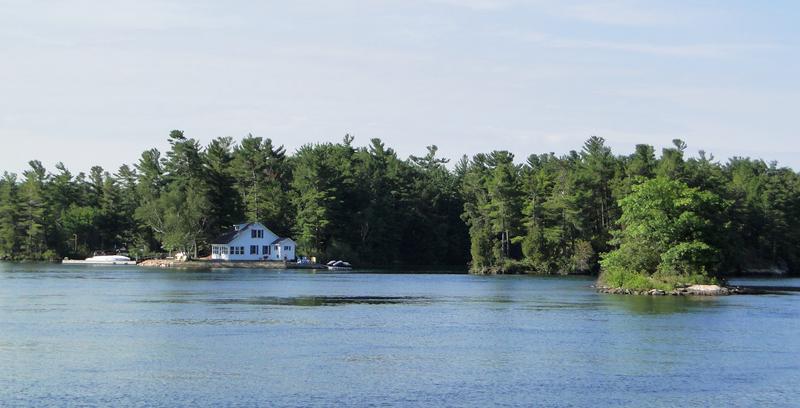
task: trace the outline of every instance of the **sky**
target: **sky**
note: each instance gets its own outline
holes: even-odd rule
[[[687,142],[691,154],[703,149],[723,162],[730,156],[751,156],[800,169],[798,127],[800,92],[800,3],[791,1],[686,1],[570,0],[548,1],[482,0],[267,1],[87,0],[76,1],[0,0],[0,170],[22,172],[30,159],[40,159],[51,171],[57,161],[78,172],[99,164],[112,172],[124,163],[135,163],[143,150],[153,147],[166,150],[169,130],[179,129],[204,143],[221,136],[240,138],[248,134],[269,138],[292,152],[303,144],[341,140],[349,132],[361,146],[378,137],[404,157],[424,154],[426,145],[437,144],[441,156],[452,158],[495,150],[511,150],[521,162],[528,154],[577,150],[592,135],[603,137],[617,154],[629,154],[639,142],[664,147],[677,137]]]

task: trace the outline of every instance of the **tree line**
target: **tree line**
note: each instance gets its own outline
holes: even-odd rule
[[[677,139],[657,156],[654,147],[640,144],[629,155],[615,155],[601,137],[590,137],[580,149],[563,155],[533,154],[520,164],[507,150],[462,157],[448,169],[448,161],[437,156],[437,146],[428,146],[426,154],[403,159],[377,138],[358,148],[349,134],[339,143],[306,144],[291,155],[268,139],[249,135],[238,141],[224,136],[204,145],[176,130],[169,133],[169,150],[163,154],[156,149],[145,150],[137,162],[112,172],[94,166],[88,174],[73,174],[60,162],[52,173],[35,160],[20,176],[6,172],[0,181],[0,257],[7,259],[53,259],[84,256],[96,249],[126,248],[137,255],[179,250],[199,257],[208,253],[211,239],[242,221],[261,221],[279,235],[294,237],[301,255],[352,260],[364,265],[424,264],[469,265],[472,271],[482,273],[532,272],[537,273],[622,273],[631,270],[713,274],[770,268],[798,271],[800,264],[800,174],[774,163],[735,156],[723,164],[703,152],[687,159],[685,143]]]
[[[300,254],[325,259],[346,259],[366,265],[420,264],[464,265],[468,259],[468,240],[466,227],[460,219],[462,205],[457,178],[446,167],[447,160],[436,156],[437,148],[432,145],[424,156],[400,159],[395,151],[376,138],[366,147],[353,146],[353,137],[347,134],[341,143],[307,144],[291,155],[268,139],[249,135],[237,142],[228,136],[215,139],[205,146],[176,129],[169,134],[169,150],[163,153],[156,149],[145,150],[135,165],[122,165],[114,174],[96,166],[87,174],[73,174],[60,162],[51,173],[38,161],[30,161],[30,168],[19,176],[6,172],[0,182],[0,259],[52,259],[83,257],[99,249],[126,249],[132,254],[146,256],[162,252],[184,252],[196,257],[209,253],[211,240],[240,222],[261,221],[278,235],[293,237],[298,243]]]
[[[631,155],[614,155],[601,137],[590,137],[579,150],[558,157],[552,153],[530,155],[523,164],[516,163],[511,153],[503,151],[475,155],[471,160],[464,159],[456,165],[455,174],[460,180],[464,211],[462,217],[469,226],[471,266],[477,272],[533,271],[540,273],[602,272],[620,277],[612,283],[626,280],[622,274],[706,275],[711,276],[774,268],[797,273],[800,263],[800,175],[788,168],[747,158],[735,157],[722,164],[701,150],[698,157],[686,158],[687,143],[677,139],[657,157],[653,146],[640,144]]]

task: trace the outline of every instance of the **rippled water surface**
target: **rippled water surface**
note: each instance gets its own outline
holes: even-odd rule
[[[116,267],[0,263],[0,406],[444,406],[797,406],[800,402],[800,296],[796,294],[713,298],[631,297],[596,294],[584,278],[482,277],[464,275],[282,272],[249,270],[189,271]],[[800,287],[798,279],[764,283]]]

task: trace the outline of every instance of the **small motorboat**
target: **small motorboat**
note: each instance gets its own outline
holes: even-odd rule
[[[85,264],[108,265],[136,265],[136,261],[132,260],[127,256],[119,254],[113,255],[109,255],[99,251],[91,257],[84,260],[73,260],[65,259],[61,262],[64,264]]]
[[[351,270],[353,266],[349,263],[344,261],[339,260],[337,261],[331,261],[326,264],[326,267],[330,270]]]

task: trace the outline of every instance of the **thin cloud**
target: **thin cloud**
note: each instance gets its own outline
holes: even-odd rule
[[[614,51],[670,57],[694,57],[709,58],[730,57],[740,52],[760,49],[777,48],[776,44],[717,44],[713,43],[699,44],[663,44],[592,40],[568,39],[541,33],[529,33],[519,34],[507,33],[505,34],[545,48],[600,50]]]
[[[764,47],[760,45],[702,44],[665,45],[642,43],[610,42],[611,41],[588,41],[556,40],[550,46],[556,48],[572,48],[595,49],[647,54],[659,56],[680,57],[725,57],[730,56],[741,50]]]
[[[557,2],[506,0],[428,0],[432,2],[476,10],[500,10],[515,6],[537,12],[551,15],[557,17],[592,23],[610,25],[642,26],[665,25],[687,19],[686,13],[676,14],[663,9],[645,8],[629,1],[618,0],[596,1],[574,1],[566,0]]]
[[[684,19],[686,14],[677,15],[665,10],[646,9],[627,1],[595,1],[586,3],[570,4],[559,8],[556,14],[564,17],[592,23],[608,25],[645,26],[659,26],[674,23]]]
[[[502,9],[512,5],[517,2],[513,0],[431,0],[435,3],[438,3],[478,10],[493,10]]]

